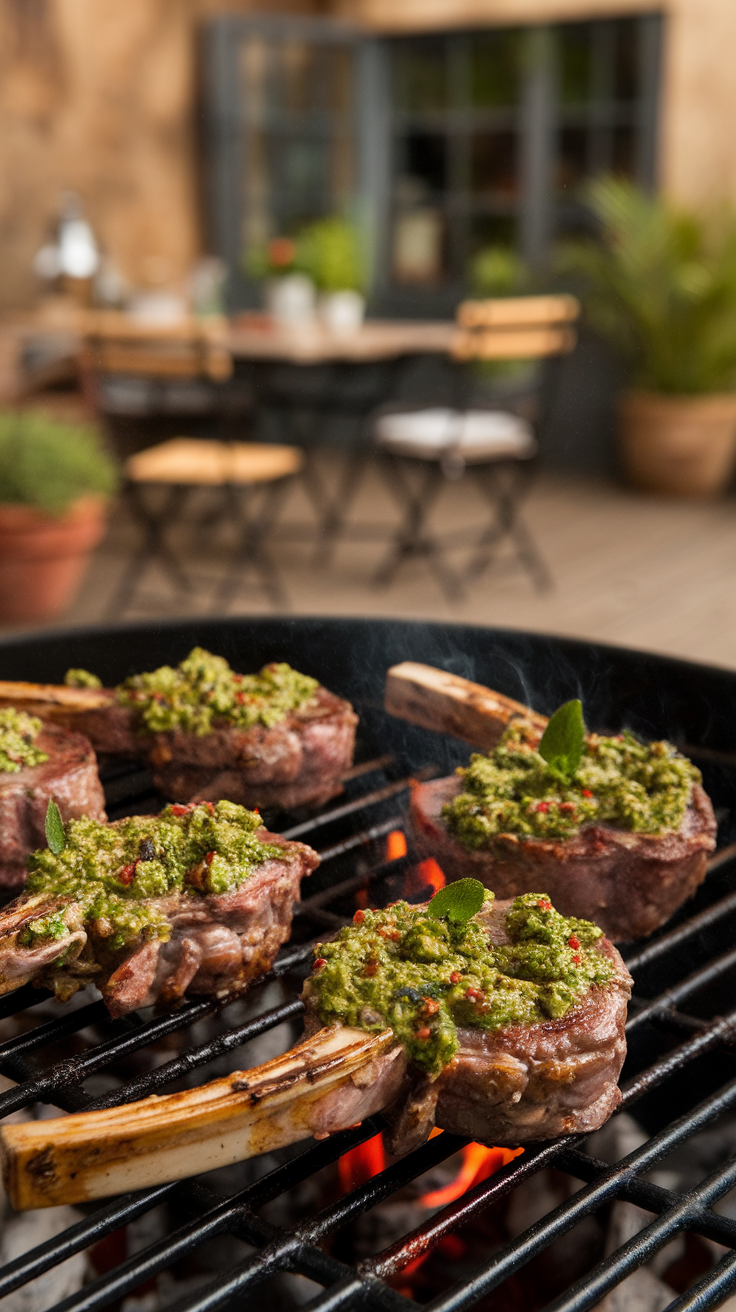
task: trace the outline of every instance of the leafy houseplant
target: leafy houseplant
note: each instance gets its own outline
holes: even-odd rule
[[[725,212],[707,219],[686,213],[620,179],[602,179],[589,186],[588,201],[601,229],[599,240],[579,240],[562,247],[557,261],[560,270],[581,280],[583,300],[591,323],[616,351],[627,372],[630,388],[620,404],[622,455],[631,481],[645,489],[685,495],[709,495],[722,489],[729,480],[736,454],[736,217]]]
[[[320,308],[321,314],[327,325],[337,331],[353,329],[362,323],[365,307],[363,292],[365,284],[365,269],[359,233],[354,225],[339,217],[329,217],[312,222],[299,234],[297,245],[299,266],[310,276],[321,295]]]
[[[89,553],[100,540],[104,530],[106,500],[117,488],[117,470],[92,430],[83,426],[61,423],[34,411],[0,411],[0,620],[19,621],[49,618],[63,610],[75,593]]]

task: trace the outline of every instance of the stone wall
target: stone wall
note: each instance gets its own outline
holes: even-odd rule
[[[196,163],[196,29],[202,19],[213,12],[244,11],[257,6],[244,0],[95,0],[0,0],[0,310],[28,305],[37,292],[30,261],[52,226],[59,193],[67,188],[80,192],[97,233],[126,276],[138,285],[181,278],[202,246]],[[316,9],[308,0],[268,0],[267,11]]]

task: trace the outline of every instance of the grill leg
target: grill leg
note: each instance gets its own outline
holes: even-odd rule
[[[189,489],[182,485],[171,486],[167,490],[163,506],[158,513],[151,510],[140,487],[134,483],[128,483],[124,489],[123,494],[133,515],[143,530],[142,544],[132,558],[106,609],[105,618],[112,619],[119,618],[131,603],[143,573],[148,565],[158,558],[170,577],[179,595],[191,593],[191,585],[164,537],[166,528],[176,521]]]
[[[366,452],[358,442],[350,453],[339,483],[338,491],[323,517],[319,533],[319,539],[314,558],[314,566],[322,568],[330,564],[337,539],[343,531],[348,514],[354,500],[364,472],[367,458]]]
[[[236,521],[241,525],[241,538],[229,568],[216,595],[213,613],[220,613],[227,610],[250,568],[259,576],[265,592],[275,610],[288,610],[288,599],[275,566],[264,546],[264,539],[272,527],[291,479],[282,478],[269,484],[262,492],[260,512],[254,514],[251,509],[254,498],[254,488],[229,486],[228,492]]]

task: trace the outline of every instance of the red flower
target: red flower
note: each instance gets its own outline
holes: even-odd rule
[[[296,255],[296,245],[291,239],[284,237],[275,237],[269,241],[267,249],[269,262],[275,268],[285,268],[292,264]]]

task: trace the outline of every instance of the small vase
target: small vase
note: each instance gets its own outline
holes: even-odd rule
[[[282,277],[269,279],[265,285],[265,301],[267,311],[278,324],[285,326],[303,325],[314,321],[316,308],[316,294],[314,285],[310,279],[302,274],[287,274]]]
[[[723,492],[729,484],[736,458],[736,393],[715,394],[699,396],[629,392],[619,403],[619,431],[623,467],[630,483],[642,490],[682,497],[711,497]]]
[[[361,327],[364,320],[366,303],[363,294],[353,290],[344,290],[324,294],[320,297],[319,306],[320,318],[327,329],[336,334],[355,332]]]
[[[102,538],[105,529],[106,503],[103,498],[89,496],[79,499],[61,517],[51,517],[33,507],[19,504],[0,504],[0,622],[19,622],[50,619],[62,612],[71,602],[76,594],[90,553]]]

